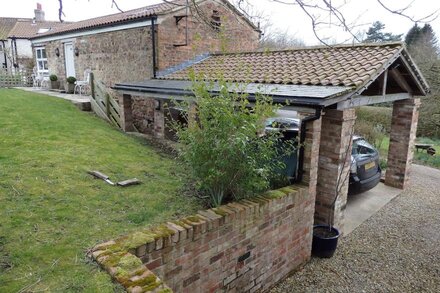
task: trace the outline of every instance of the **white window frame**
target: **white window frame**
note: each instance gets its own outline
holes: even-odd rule
[[[47,75],[49,72],[48,66],[48,62],[46,48],[44,47],[36,47],[35,50],[36,66],[38,74]],[[40,62],[42,62],[43,66],[42,67]],[[47,56],[45,57],[43,57],[43,55]],[[46,64],[46,66],[43,65]],[[44,50],[44,54],[43,53]]]

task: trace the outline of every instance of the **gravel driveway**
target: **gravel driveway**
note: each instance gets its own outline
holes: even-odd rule
[[[389,203],[375,215],[368,220],[341,241],[334,257],[330,259],[320,259],[314,258],[301,270],[282,282],[270,292],[283,292],[440,292],[440,170],[413,164],[411,187]]]

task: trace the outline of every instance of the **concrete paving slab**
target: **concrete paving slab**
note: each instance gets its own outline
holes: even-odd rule
[[[90,96],[82,95],[78,95],[62,93],[51,91],[43,88],[25,87],[17,87],[17,89],[19,89],[32,92],[44,94],[60,98],[74,102],[90,102]]]
[[[348,196],[347,205],[345,212],[345,218],[343,235],[349,235],[351,232],[377,212],[389,202],[403,191],[399,189],[387,186],[380,182],[376,187],[366,192],[360,194]]]

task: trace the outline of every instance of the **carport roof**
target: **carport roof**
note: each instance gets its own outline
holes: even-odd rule
[[[245,93],[255,94],[257,89],[266,88],[272,97],[288,99],[290,103],[310,104],[326,106],[339,102],[343,99],[348,99],[350,95],[359,94],[366,89],[375,81],[391,66],[393,70],[399,67],[405,83],[410,84],[413,95],[425,95],[429,90],[429,86],[407,52],[403,43],[379,43],[302,48],[278,51],[213,54],[200,60],[167,70],[167,74],[160,76],[159,80],[152,80],[134,84],[115,84],[115,89],[127,91],[131,89],[138,91],[156,91],[186,94],[192,76],[207,82],[222,79],[232,83],[238,83]]]
[[[353,91],[353,87],[337,86],[322,86],[300,85],[264,84],[251,83],[231,83],[228,88],[229,92],[243,92],[248,94],[251,101],[259,94],[270,95],[276,103],[285,103],[287,99],[291,103],[299,105],[310,106],[320,104],[325,105],[330,101]],[[156,79],[139,82],[131,83],[116,84],[113,88],[124,92],[139,93],[148,93],[153,96],[174,97],[185,95],[189,96],[192,95],[192,82],[185,80],[160,80]],[[218,94],[220,91],[220,85],[216,82],[206,82],[212,94]]]
[[[274,51],[215,54],[200,62],[181,70],[162,77],[163,79],[188,80],[191,73],[204,80],[214,80],[221,76],[226,80],[232,82],[245,82],[279,84],[314,85],[359,87],[375,77],[378,72],[386,66],[393,58],[404,50],[404,45],[398,41],[394,43],[374,43],[353,45],[323,46]],[[420,77],[420,72],[414,67]]]

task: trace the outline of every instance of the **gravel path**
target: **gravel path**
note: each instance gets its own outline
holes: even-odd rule
[[[270,293],[285,292],[440,292],[440,170],[430,168],[417,165],[413,165],[412,178],[412,186],[388,204],[375,215],[368,220],[341,241],[334,257],[330,259],[320,259],[314,258],[301,270],[297,272],[274,288]]]

